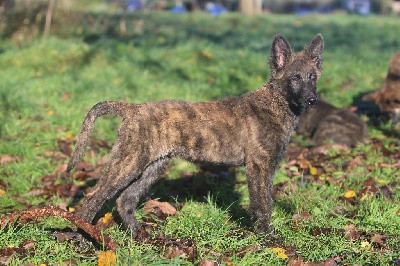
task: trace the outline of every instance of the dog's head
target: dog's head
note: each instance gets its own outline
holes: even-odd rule
[[[400,52],[393,55],[389,63],[389,67],[387,76],[382,87],[378,90],[369,94],[365,95],[362,99],[364,101],[371,101],[375,103],[379,108],[381,112],[384,112],[389,114],[393,121],[392,126],[394,130],[400,132]]]
[[[300,115],[317,103],[318,99],[316,88],[317,81],[321,74],[322,70],[322,55],[324,48],[324,43],[322,35],[318,34],[314,38],[308,45],[306,45],[303,51],[298,53],[293,53],[289,44],[285,38],[280,35],[276,35],[272,44],[270,62],[269,60],[271,75],[271,82],[277,89],[281,89],[281,92],[288,102],[291,109],[295,115]]]

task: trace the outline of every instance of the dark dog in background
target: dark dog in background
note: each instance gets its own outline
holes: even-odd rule
[[[392,119],[392,127],[393,131],[400,133],[400,51],[396,52],[390,60],[389,65],[388,72],[386,78],[382,87],[376,91],[366,95],[361,99],[364,101],[371,101],[375,103],[379,108],[381,112],[389,114]]]
[[[297,124],[299,116],[317,102],[316,83],[321,74],[324,43],[321,35],[317,35],[300,53],[293,53],[289,44],[284,37],[277,35],[273,40],[270,59],[271,80],[257,91],[219,101],[199,102],[165,101],[137,104],[121,102],[102,102],[95,105],[87,114],[78,137],[75,151],[68,166],[68,173],[73,168],[83,155],[96,118],[108,114],[115,114],[124,118],[118,129],[118,137],[112,149],[112,155],[104,176],[85,198],[77,214],[87,221],[92,222],[96,214],[106,201],[117,195],[117,209],[125,227],[135,232],[138,226],[135,217],[135,211],[139,200],[162,175],[171,157],[177,156],[191,161],[238,166],[245,165],[250,197],[250,209],[256,222],[255,226],[258,231],[268,231],[273,202],[272,182],[274,173],[283,156],[292,133]]]
[[[343,144],[352,147],[359,143],[363,142],[368,136],[368,130],[366,125],[362,119],[356,114],[345,109],[340,109],[321,99],[315,107],[308,110],[300,117],[298,126],[296,130],[297,133],[305,135],[311,138],[312,144],[318,146],[326,143]]]

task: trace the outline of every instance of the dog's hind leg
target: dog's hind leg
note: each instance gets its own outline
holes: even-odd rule
[[[140,156],[136,156],[136,154],[131,154],[128,156],[122,156],[128,154],[124,146],[118,147],[119,146],[113,148],[113,154],[108,166],[103,176],[96,185],[91,192],[86,195],[80,207],[77,212],[78,216],[91,223],[97,213],[106,201],[112,198],[119,192],[125,188],[143,173],[145,162],[141,161]]]
[[[117,199],[117,209],[125,227],[130,230],[134,233],[136,233],[138,226],[135,216],[136,207],[140,199],[149,189],[155,182],[161,178],[168,164],[169,158],[164,158],[154,162],[146,168],[141,177],[126,188]]]

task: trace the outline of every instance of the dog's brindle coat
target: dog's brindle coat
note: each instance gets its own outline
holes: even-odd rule
[[[106,200],[121,192],[117,200],[117,209],[125,226],[135,232],[137,228],[135,210],[139,200],[162,175],[170,158],[176,156],[195,162],[203,162],[238,166],[245,165],[247,175],[250,198],[250,208],[256,221],[256,230],[267,231],[273,204],[272,182],[274,172],[282,158],[288,142],[300,115],[317,101],[316,82],[321,73],[324,42],[321,35],[317,35],[303,51],[293,54],[289,44],[284,37],[276,35],[272,44],[270,62],[271,80],[257,91],[219,101],[199,102],[163,101],[140,104],[133,104],[122,102],[102,102],[95,105],[87,114],[77,140],[76,149],[68,166],[68,173],[83,155],[96,118],[106,114],[115,114],[122,117],[123,121],[119,127],[117,139],[112,149],[112,155],[104,176],[85,198],[78,212],[79,216],[91,222]]]

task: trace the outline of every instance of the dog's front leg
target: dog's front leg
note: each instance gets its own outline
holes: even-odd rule
[[[250,203],[250,210],[255,223],[255,229],[259,232],[268,232],[272,227],[269,226],[273,205],[273,186],[272,184],[274,171],[277,163],[271,159],[273,156],[264,156],[260,157],[252,158],[246,161],[246,172],[248,180]]]

